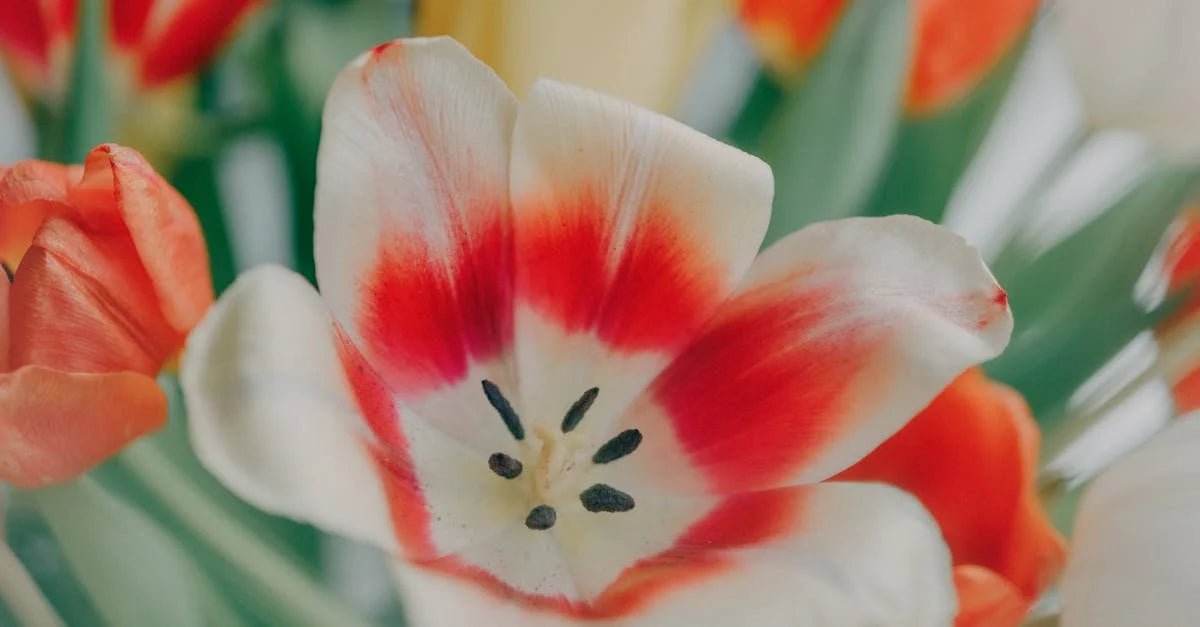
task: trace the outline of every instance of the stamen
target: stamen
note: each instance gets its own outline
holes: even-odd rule
[[[518,441],[523,440],[525,433],[519,417],[509,402],[494,383],[488,380],[482,380],[483,390],[488,401],[498,412],[510,434]]]
[[[528,528],[535,530],[544,530],[552,528],[556,521],[556,511],[552,507],[543,504],[535,507],[531,510],[526,519],[525,524]]]
[[[561,426],[562,433],[567,433],[576,428],[596,399],[599,391],[595,386],[585,392],[569,409],[564,417]]]
[[[625,512],[633,509],[635,505],[633,497],[626,493],[605,484],[595,484],[580,493],[580,499],[585,509],[591,512]]]
[[[592,461],[597,464],[605,464],[621,458],[631,453],[638,448],[642,440],[642,435],[638,429],[627,429],[611,439],[599,448],[593,456]]]
[[[488,464],[490,469],[496,474],[506,479],[513,479],[519,476],[523,470],[523,464],[518,460],[503,453],[494,453],[489,457]]]

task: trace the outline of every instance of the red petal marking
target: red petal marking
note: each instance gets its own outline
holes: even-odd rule
[[[959,604],[954,624],[955,627],[1013,627],[1022,623],[1026,616],[1029,608],[1029,603],[1011,583],[993,572],[979,566],[956,566],[953,571],[954,582]]]
[[[956,101],[976,86],[982,79],[1012,47],[1033,21],[1039,5],[1038,0],[918,0],[915,6],[916,14],[915,56],[912,65],[906,102],[907,109],[912,113],[925,113]]]
[[[802,68],[822,50],[847,4],[846,0],[742,0],[740,7],[740,17],[751,32],[764,58],[778,71],[791,74]]]
[[[38,0],[7,0],[0,3],[0,46],[6,53],[15,57],[23,63],[43,71],[48,70],[49,56],[49,27],[45,22]]]
[[[1174,330],[1180,327],[1200,310],[1200,208],[1190,207],[1178,217],[1170,232],[1168,247],[1163,259],[1163,271],[1168,277],[1168,295],[1187,298],[1157,330],[1160,341],[1169,344]],[[1175,381],[1172,388],[1177,414],[1185,414],[1200,408],[1200,366],[1185,374]]]
[[[957,565],[975,565],[996,573],[1006,587],[1016,587],[1028,607],[1053,580],[1064,565],[1065,544],[1042,510],[1035,486],[1040,432],[1022,398],[1015,391],[987,379],[978,369],[971,369],[959,377],[908,425],[857,464],[837,475],[834,480],[888,482],[917,496],[936,519]]]
[[[142,58],[141,79],[144,85],[150,86],[160,84],[195,71],[212,57],[220,44],[232,33],[240,19],[245,16],[259,0],[181,0],[180,4],[161,27],[157,28],[151,33],[145,33],[142,43]]]
[[[358,325],[364,338],[366,352],[394,391],[405,396],[426,391],[463,379],[472,359],[480,361],[500,355],[512,341],[511,241],[500,209],[467,213],[494,217],[471,232],[459,232],[455,238],[456,248],[447,254],[433,251],[421,237],[398,232],[384,237],[377,265],[366,272]]]
[[[673,547],[630,566],[596,598],[589,602],[574,602],[564,598],[531,594],[513,588],[487,571],[464,563],[455,555],[415,563],[415,565],[470,581],[496,596],[528,607],[583,620],[616,619],[634,614],[673,590],[736,568],[736,557],[724,552],[798,533],[801,529],[806,488],[782,488],[727,497],[681,535]]]
[[[145,29],[147,21],[156,0],[109,0],[112,35],[113,39],[117,45],[123,48],[134,48],[138,47]]]
[[[134,373],[72,374],[31,366],[0,376],[0,480],[25,488],[35,488],[71,479],[89,470],[132,440],[161,426],[166,421],[167,405],[165,396],[152,378]]]
[[[617,241],[615,218],[591,194],[582,194],[578,199],[550,201],[518,211],[516,228],[518,293],[523,300],[573,333],[594,330],[608,345],[624,351],[669,350],[685,343],[720,301],[723,271],[707,260],[700,246],[688,239],[686,228],[668,212],[647,206],[639,214],[626,242]]]
[[[364,443],[375,462],[387,495],[393,523],[398,540],[410,559],[423,559],[436,554],[430,532],[428,510],[417,478],[413,469],[407,440],[402,430],[393,395],[381,378],[351,342],[342,329],[335,325],[334,330],[335,344],[348,382],[359,409],[374,437],[374,441]]]
[[[872,328],[839,323],[825,331],[819,328],[838,320],[843,311],[835,288],[799,292],[768,286],[730,301],[697,339],[659,376],[651,389],[657,402],[665,409],[684,452],[718,492],[737,492],[775,484],[789,477],[820,452],[825,443],[836,439],[841,428],[840,416],[849,401],[846,386],[865,366],[880,338]]]
[[[82,170],[77,167],[30,160],[20,162],[7,169],[0,169],[0,261],[12,268],[17,267],[33,239],[34,235],[49,214],[59,212],[64,209],[61,205],[66,202],[68,186],[79,178]]]

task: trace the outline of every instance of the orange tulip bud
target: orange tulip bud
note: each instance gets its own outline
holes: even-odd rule
[[[91,151],[82,169],[40,162],[22,162],[0,173],[0,260],[15,270],[10,286],[6,280],[0,293],[0,461],[0,480],[23,486],[39,486],[72,478],[109,456],[131,440],[162,425],[166,417],[166,400],[152,378],[179,353],[187,334],[205,313],[213,298],[204,244],[197,219],[186,201],[133,150],[105,144]]]

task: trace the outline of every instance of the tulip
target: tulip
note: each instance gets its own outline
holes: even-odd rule
[[[143,89],[161,86],[194,72],[210,58],[216,49],[258,0],[108,0],[109,29],[114,60],[125,68],[131,84]],[[51,90],[62,88],[73,42],[79,0],[33,1],[6,2],[0,9],[0,48],[27,81]]]
[[[887,439],[964,369],[1001,351],[1013,325],[1005,296],[973,249],[950,231],[908,216],[814,224],[757,254],[769,219],[773,180],[765,163],[660,115],[601,94],[550,80],[538,81],[520,104],[494,73],[450,39],[399,40],[368,51],[341,73],[327,99],[318,164],[315,249],[320,293],[295,273],[271,266],[248,272],[229,289],[189,338],[181,372],[194,446],[205,465],[233,491],[257,506],[380,546],[392,556],[412,620],[418,625],[575,625],[602,618],[615,625],[714,624],[947,624],[955,611],[949,559],[935,523],[911,496],[883,484],[822,483]]]
[[[1038,0],[917,0],[914,4],[914,29],[913,52],[905,98],[905,109],[911,114],[921,115],[941,110],[960,100],[980,83],[1022,36],[1036,14]],[[741,18],[751,32],[765,60],[777,73],[793,77],[819,54],[849,0],[742,0],[740,7]]]
[[[0,171],[0,260],[12,278],[0,282],[0,480],[23,487],[38,487],[71,479],[105,459],[132,440],[161,426],[166,418],[166,399],[153,377],[176,358],[186,335],[209,307],[213,297],[199,224],[187,203],[136,152],[113,144],[94,148],[82,168],[27,160]]]
[[[523,96],[538,77],[551,77],[610,93],[646,107],[668,112],[674,109],[706,45],[728,12],[728,0],[565,0],[551,4],[533,0],[447,0],[417,3],[416,32],[421,35],[452,35],[493,68],[519,96]]]
[[[960,376],[911,422],[858,463],[836,476],[835,480],[888,482],[915,495],[936,519],[951,550],[959,606],[956,627],[976,627],[1020,624],[1034,601],[1057,576],[1065,559],[1065,543],[1043,512],[1036,489],[1039,430],[1019,393],[986,377],[975,368]]]

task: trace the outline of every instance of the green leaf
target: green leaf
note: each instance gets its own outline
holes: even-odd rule
[[[1071,393],[1136,335],[1151,325],[1164,313],[1160,310],[1148,311],[1134,300],[1134,286],[1196,181],[1196,171],[1188,166],[1164,164],[1152,168],[1132,189],[1098,217],[1039,255],[1028,241],[1014,240],[1002,252],[992,268],[1007,292],[1017,326],[1005,353],[985,366],[990,375],[1021,390],[1043,426],[1057,422]]]
[[[982,143],[1009,88],[1025,47],[1027,36],[1017,45],[1013,46],[982,81],[962,99],[935,113],[920,117],[906,117],[902,123],[884,174],[866,206],[865,213],[869,215],[885,215],[904,213],[920,216],[935,222],[941,222],[948,201],[956,185]]]
[[[888,153],[898,120],[902,91],[908,74],[911,27],[908,2],[859,0],[848,6],[828,45],[805,76],[803,84],[786,95],[763,132],[763,154],[774,170],[776,187],[774,208],[767,243],[814,221],[846,216],[858,212],[871,190]]]
[[[171,625],[176,627],[201,626],[207,624],[204,616],[229,617],[231,610],[221,607],[216,598],[206,591],[207,583],[174,540],[146,516],[85,477],[74,482],[29,493],[53,534],[72,569],[108,624],[133,627]]]
[[[111,139],[111,107],[106,81],[106,68],[107,48],[106,44],[107,4],[106,0],[83,0],[79,3],[74,54],[66,113],[64,144],[55,156],[58,161],[76,163],[81,162],[91,148]]]

